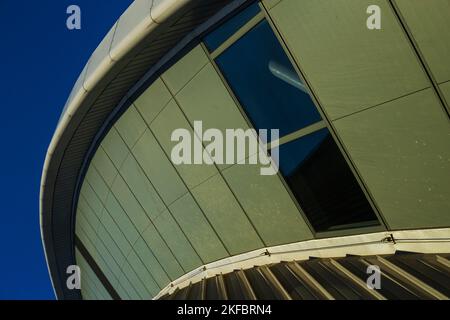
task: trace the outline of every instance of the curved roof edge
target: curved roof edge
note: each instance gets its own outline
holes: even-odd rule
[[[67,244],[69,240],[73,248],[73,236],[66,227],[62,228],[58,225],[71,223],[73,228],[72,204],[75,185],[74,176],[78,174],[88,148],[97,132],[111,111],[126,95],[129,89],[170,49],[190,31],[233,0],[135,0],[114,25],[94,52],[77,80],[66,104],[47,152],[41,180],[40,201],[40,219],[41,235],[48,268],[56,297],[62,299],[78,299],[82,297],[79,291],[70,292],[62,283],[65,273],[62,267],[68,265],[67,261],[73,261],[74,252],[68,253],[61,251],[63,246],[67,250]],[[159,43],[154,51],[151,44],[155,42]],[[62,252],[66,257],[60,258]]]
[[[135,0],[119,18],[93,53],[77,80],[74,86],[65,105],[56,129],[48,148],[41,180],[41,195],[42,195],[51,158],[60,141],[61,137],[71,121],[74,115],[80,107],[85,101],[87,94],[95,91],[100,82],[106,79],[108,74],[115,68],[118,62],[122,59],[138,44],[149,34],[154,31],[159,24],[163,24],[169,16],[174,14],[187,3],[194,0]]]

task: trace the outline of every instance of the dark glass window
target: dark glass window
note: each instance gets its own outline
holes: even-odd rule
[[[260,8],[258,4],[259,3],[255,3],[239,13],[235,16],[209,34],[204,38],[204,42],[209,51],[212,52],[218,48],[218,47],[235,33],[242,27],[250,20],[260,12]]]
[[[267,22],[263,21],[234,44],[215,60],[254,125],[258,129],[279,129],[282,136],[296,131],[321,120],[321,117],[307,91]]]
[[[267,21],[262,21],[228,48],[216,58],[216,63],[256,129],[280,129],[280,138],[323,120],[322,119],[305,86],[300,79],[282,47]],[[315,231],[319,232],[379,225],[378,219],[336,143],[327,129],[322,129],[280,146],[280,170],[286,181]],[[221,28],[227,28],[225,23]]]
[[[280,146],[280,169],[287,182],[313,227],[318,232],[357,227],[379,225],[377,218],[355,178],[348,166],[346,161],[327,129],[323,129],[314,133],[284,145]]]

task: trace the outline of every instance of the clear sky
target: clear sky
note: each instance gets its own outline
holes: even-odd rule
[[[53,292],[48,274],[41,242],[39,223],[39,196],[41,172],[47,148],[66,100],[79,74],[93,51],[116,20],[133,0],[48,0],[32,1],[0,0],[0,28],[1,32],[0,59],[0,136],[2,150],[0,160],[1,181],[0,186],[1,205],[0,210],[0,299],[54,299]],[[66,8],[72,4],[80,6],[82,15],[82,30],[69,31],[66,27]]]

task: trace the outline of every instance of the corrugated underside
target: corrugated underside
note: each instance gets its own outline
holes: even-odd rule
[[[284,262],[221,274],[190,285],[181,289],[177,288],[172,294],[163,296],[161,300],[274,300],[315,300],[322,299],[353,300],[408,299],[448,299],[450,295],[450,255],[420,254],[398,252],[394,255],[374,256],[350,256],[332,259],[321,259],[313,258],[303,261]],[[374,272],[368,272],[368,266],[378,266],[381,272],[380,284],[381,288],[377,290],[369,289],[367,285],[367,280]]]

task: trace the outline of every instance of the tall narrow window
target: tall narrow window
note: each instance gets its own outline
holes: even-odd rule
[[[216,58],[216,62],[226,80],[256,129],[279,129],[281,140],[285,142],[280,147],[280,170],[291,190],[315,231],[320,232],[379,225],[378,219],[340,150],[330,133],[323,125],[323,120],[311,98],[308,89],[301,80],[267,21],[263,20],[240,37]],[[208,37],[215,38],[214,32]],[[226,24],[220,27],[226,28]]]
[[[287,182],[313,227],[317,231],[329,231],[341,229],[379,225],[378,221],[347,163],[327,129],[322,129],[304,137],[280,146],[280,169]]]
[[[310,98],[307,90],[301,81],[267,22],[263,21],[250,31],[215,60],[257,129],[261,128],[268,129],[275,128],[280,129],[281,136],[291,133],[321,120],[321,117]]]

